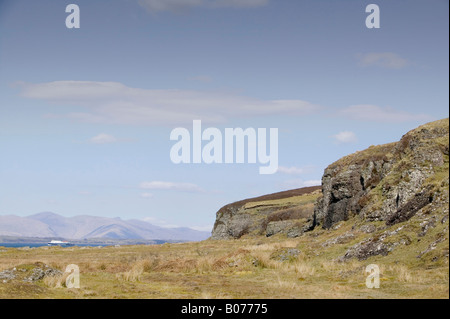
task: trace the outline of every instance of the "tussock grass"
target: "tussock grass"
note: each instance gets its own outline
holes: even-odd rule
[[[420,247],[414,245],[400,246],[387,256],[376,256],[362,262],[355,259],[339,262],[338,257],[342,256],[348,248],[368,237],[377,235],[355,232],[354,241],[322,247],[328,239],[350,232],[360,221],[352,219],[343,223],[335,230],[317,229],[299,238],[289,239],[281,236],[265,237],[244,237],[238,240],[220,241],[207,240],[203,242],[144,246],[105,247],[101,249],[75,247],[70,250],[57,248],[22,250],[10,248],[0,254],[0,269],[5,270],[21,264],[32,264],[39,261],[63,271],[68,264],[77,264],[80,269],[80,289],[65,289],[65,277],[49,277],[28,286],[36,288],[18,288],[24,284],[15,282],[0,283],[0,298],[204,298],[208,299],[237,298],[448,298],[448,258],[435,262],[431,258],[417,259],[417,250],[426,248],[446,226],[440,224],[421,240]],[[370,264],[379,264],[381,285],[380,289],[368,289],[365,284],[366,278],[365,267]],[[294,249],[298,252],[291,258],[279,259],[279,253]],[[448,246],[448,240],[438,244],[433,257]],[[404,228],[412,239],[418,230]]]
[[[316,274],[316,270],[315,266],[310,263],[302,261],[298,261],[293,265],[295,272],[299,277],[303,279],[308,277],[312,277]]]
[[[56,276],[48,276],[44,277],[43,281],[44,285],[50,288],[65,288],[66,286],[66,280],[69,275],[69,273],[63,273],[62,275]]]

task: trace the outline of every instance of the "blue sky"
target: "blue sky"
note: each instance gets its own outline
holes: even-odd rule
[[[396,141],[407,131],[432,120],[448,117],[449,86],[448,0],[375,1],[295,0],[170,0],[53,1],[0,0],[0,214],[29,215],[43,211],[51,211],[66,216],[85,214],[101,216],[144,219],[161,226],[187,226],[210,231],[217,210],[226,203],[250,197],[319,183],[325,167],[341,157],[372,145]],[[272,175],[259,175],[258,164],[173,164],[168,154],[174,143],[168,138],[175,127],[192,128],[192,120],[201,119],[205,127],[279,128],[279,173]],[[381,11],[381,29],[366,29],[366,5],[376,3]],[[80,9],[80,29],[66,29],[66,5],[76,3]]]

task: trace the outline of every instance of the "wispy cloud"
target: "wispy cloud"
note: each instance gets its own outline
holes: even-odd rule
[[[146,217],[142,219],[142,220],[156,226],[164,228],[177,228],[181,226],[175,224],[171,224],[164,220],[154,217]]]
[[[227,7],[236,8],[252,8],[265,6],[269,4],[269,0],[207,0],[208,4],[209,6],[217,8]]]
[[[395,123],[413,121],[426,121],[433,120],[431,116],[424,114],[415,114],[404,111],[396,110],[390,107],[382,107],[374,105],[354,105],[343,109],[339,111],[339,114],[347,118],[360,121],[371,121],[382,122]]]
[[[292,179],[294,180],[289,180],[285,181],[280,184],[280,187],[284,189],[295,189],[305,187],[316,186],[320,186],[321,184],[321,180],[307,180],[305,181],[301,179]]]
[[[204,231],[208,232],[212,231],[213,227],[213,225],[206,225],[186,226],[182,226],[177,224],[169,223],[168,221],[158,218],[151,216],[149,216],[142,219],[142,220],[156,226],[164,228],[174,228],[187,227],[194,230],[200,231]]]
[[[154,195],[150,193],[142,193],[141,192],[140,197],[147,199],[150,199],[154,197]]]
[[[265,6],[269,3],[269,0],[138,0],[139,5],[140,5],[148,11],[152,13],[168,11],[169,12],[184,12],[190,9],[196,8],[251,8]]]
[[[206,225],[204,226],[192,226],[188,227],[194,230],[207,232],[211,232],[213,228],[213,225]]]
[[[321,180],[306,180],[308,181],[304,181],[303,184],[305,187],[316,186],[320,186],[321,184]]]
[[[115,143],[119,141],[118,139],[111,135],[105,133],[101,133],[89,139],[89,142],[93,144],[104,144]]]
[[[356,134],[350,131],[342,131],[344,132],[340,132],[337,134],[332,136],[336,141],[336,142],[340,144],[343,143],[353,143],[357,142],[358,138],[357,140]]]
[[[178,183],[174,182],[156,181],[153,181],[149,182],[143,182],[138,186],[143,189],[156,190],[173,190],[177,191],[194,192],[205,192],[202,188],[195,184],[189,183]]]
[[[245,118],[257,116],[285,115],[292,116],[301,116],[317,112],[321,110],[320,106],[301,100],[265,100],[219,92],[209,92],[171,89],[163,90],[142,89],[128,87],[121,83],[113,82],[62,81],[35,84],[25,83],[18,84],[22,91],[22,96],[33,99],[38,99],[74,107],[81,110],[61,115],[46,115],[53,117],[66,117],[86,122],[95,123],[140,125],[175,125],[191,123],[193,119],[201,119],[206,123],[223,123],[232,118]]]
[[[278,169],[278,173],[282,173],[292,175],[299,175],[305,173],[305,169],[304,168],[294,167],[286,167],[280,166]]]
[[[373,66],[377,66],[390,69],[401,69],[408,66],[409,62],[405,59],[394,53],[390,52],[374,52],[370,53],[362,54],[357,54],[357,58],[359,61],[359,65],[363,67]]]

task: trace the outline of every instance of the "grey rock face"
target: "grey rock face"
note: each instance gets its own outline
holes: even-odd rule
[[[247,233],[251,231],[252,219],[249,214],[242,213],[242,208],[232,207],[228,207],[219,212],[220,217],[216,221],[212,235],[212,239],[237,238],[239,238]]]
[[[50,277],[59,276],[64,273],[59,270],[51,267],[45,264],[39,262],[32,265],[22,265],[9,269],[0,272],[0,282],[6,283],[12,280],[19,280],[30,283],[35,282],[41,280],[45,277]]]
[[[50,277],[59,276],[63,274],[61,271],[53,268],[51,268],[47,265],[46,264],[43,268],[39,267],[34,268],[32,271],[31,275],[25,278],[24,277],[24,281],[29,282],[34,282],[42,279],[45,277]]]
[[[215,225],[212,234],[212,239],[223,239],[238,238],[247,234],[271,236],[282,234],[288,237],[297,237],[313,229],[318,225],[326,229],[332,229],[337,223],[347,220],[353,216],[359,216],[362,221],[372,222],[383,221],[385,225],[375,224],[359,225],[359,232],[370,234],[386,229],[390,230],[384,236],[378,237],[360,243],[348,251],[345,258],[365,259],[371,256],[388,254],[397,245],[383,239],[393,236],[391,227],[409,220],[415,216],[424,216],[424,222],[421,226],[423,235],[439,221],[437,217],[425,216],[435,210],[448,215],[448,187],[449,127],[448,118],[424,125],[405,134],[399,142],[371,147],[365,150],[345,157],[327,167],[323,173],[321,190],[314,205],[301,207],[286,204],[279,201],[274,205],[271,199],[289,198],[286,194],[256,199],[243,201],[226,206],[217,212]],[[354,241],[353,234],[349,233],[325,243],[325,247]],[[303,207],[309,207],[303,212]]]
[[[285,220],[281,221],[277,221],[269,222],[266,228],[266,238],[278,234],[284,234],[290,238],[295,238],[300,236],[307,230],[308,226],[295,221],[289,220]]]
[[[439,168],[445,164],[445,159],[448,155],[448,120],[442,120],[425,125],[406,134],[399,142],[373,147],[361,152],[350,155],[329,166],[325,171],[322,180],[323,197],[316,203],[315,212],[317,222],[327,229],[336,223],[357,215],[369,221],[384,220],[388,226],[408,220],[424,207],[434,201],[433,186],[429,182]]]
[[[1,279],[3,283],[5,283],[16,278],[16,273],[15,269],[10,269],[12,270],[7,270],[0,272],[0,281]]]
[[[315,187],[311,187],[274,194],[246,200],[228,205],[220,209],[216,214],[216,220],[213,229],[211,239],[237,239],[247,234],[260,235],[269,237],[278,234],[282,234],[293,238],[299,236],[312,227],[314,218],[313,205],[315,200],[320,194],[320,186]],[[304,195],[309,196],[304,202],[300,201],[291,201],[290,198],[297,198]]]
[[[340,257],[338,261],[345,261],[354,257],[360,260],[365,260],[372,256],[381,255],[386,256],[390,252],[397,246],[401,244],[407,245],[411,243],[407,241],[408,240],[403,238],[397,242],[392,243],[390,242],[386,242],[386,239],[390,237],[399,233],[404,227],[400,227],[395,230],[391,231],[386,231],[380,236],[372,237],[364,241],[359,243],[348,249],[344,256]]]
[[[391,165],[383,159],[377,161],[373,160],[360,164],[353,164],[346,167],[336,166],[331,166],[325,170],[322,180],[323,198],[316,204],[315,212],[318,220],[324,228],[329,228],[334,224],[340,221],[346,220],[350,217],[361,212],[364,204],[361,200],[387,173]]]
[[[295,227],[295,223],[289,220],[284,220],[286,221],[277,221],[269,222],[266,229],[266,236],[269,237],[279,233],[286,232],[284,231],[289,230]]]

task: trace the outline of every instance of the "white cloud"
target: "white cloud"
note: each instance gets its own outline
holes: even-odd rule
[[[187,226],[183,226],[175,224],[172,224],[166,221],[155,217],[150,216],[142,219],[144,221],[156,226],[164,228],[174,228],[187,227],[194,230],[200,231],[211,232],[213,228],[213,225],[201,225]]]
[[[285,167],[281,166],[278,168],[278,172],[281,173],[292,175],[299,175],[305,173],[305,169],[296,167]]]
[[[35,84],[25,83],[18,84],[22,89],[22,96],[33,99],[40,99],[66,106],[71,105],[76,111],[61,116],[86,122],[95,123],[140,125],[176,125],[192,123],[193,119],[200,119],[206,123],[222,123],[232,118],[242,118],[277,115],[300,116],[318,112],[322,107],[300,100],[263,100],[226,93],[171,89],[163,90],[158,90],[131,88],[116,82],[62,81]],[[51,113],[50,117],[62,117]]]
[[[306,187],[316,186],[320,186],[321,184],[321,180],[310,180],[304,181],[300,179],[295,179],[291,180],[287,180],[280,184],[280,187],[286,189],[294,189]]]
[[[269,0],[138,0],[139,5],[140,5],[148,11],[153,13],[160,12],[168,11],[173,12],[182,12],[196,7],[213,8],[248,8],[266,6],[269,2]]]
[[[374,53],[358,54],[357,57],[359,61],[359,65],[364,67],[371,66],[378,66],[391,69],[400,69],[405,67],[409,64],[407,60],[394,53],[390,52],[383,52],[379,53],[373,52]]]
[[[118,138],[117,140],[114,136],[103,133],[100,133],[100,134],[89,139],[89,142],[95,144],[106,144],[118,142]]]
[[[139,185],[141,189],[162,190],[174,190],[178,191],[195,192],[203,192],[203,189],[201,188],[197,185],[189,183],[176,183],[172,182],[156,181],[153,181],[149,182],[143,182]]]
[[[344,131],[332,136],[338,143],[353,143],[357,142],[357,139],[356,134],[350,131]]]
[[[140,5],[150,12],[156,12],[169,11],[176,12],[183,11],[187,9],[195,7],[202,6],[205,0],[138,0],[139,5]]]
[[[150,193],[141,193],[140,195],[141,197],[146,199],[150,199],[154,197],[154,195]]]
[[[316,186],[320,186],[322,182],[321,180],[310,180],[303,182],[303,183],[305,187]]]
[[[171,224],[164,220],[159,219],[154,217],[146,217],[142,219],[142,220],[156,226],[164,228],[179,228],[180,226],[175,224]]]
[[[269,0],[211,0],[209,1],[210,6],[218,8],[222,7],[241,8],[252,8],[265,6],[269,4]]]
[[[354,120],[363,121],[372,121],[394,123],[413,121],[428,121],[433,119],[429,115],[423,114],[413,114],[408,112],[395,110],[389,107],[385,107],[385,108],[374,105],[354,105],[343,109],[339,111],[340,115]]]
[[[211,232],[213,228],[213,225],[206,225],[204,226],[192,226],[188,227],[194,230],[207,232]]]

